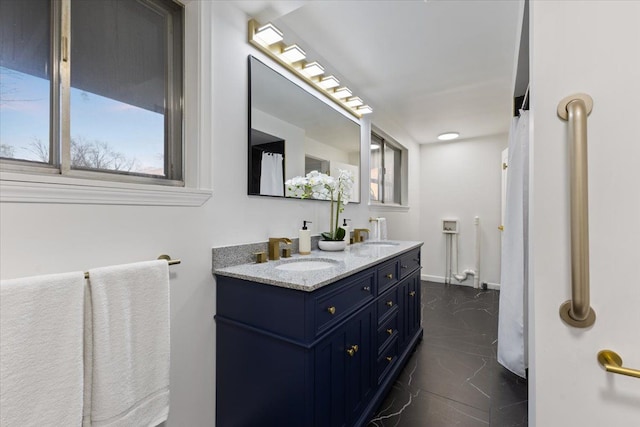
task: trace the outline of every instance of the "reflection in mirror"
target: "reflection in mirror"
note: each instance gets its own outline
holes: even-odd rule
[[[355,179],[351,202],[360,203],[360,126],[356,120],[313,95],[250,55],[249,60],[250,107],[248,195],[287,196],[283,181],[298,176],[303,176],[313,170],[337,176],[339,169],[351,171]]]

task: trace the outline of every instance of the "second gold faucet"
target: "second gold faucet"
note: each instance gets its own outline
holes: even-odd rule
[[[283,237],[281,238],[269,238],[268,247],[268,254],[270,260],[280,260],[280,252],[279,248],[281,243],[290,244],[293,242],[289,238]]]

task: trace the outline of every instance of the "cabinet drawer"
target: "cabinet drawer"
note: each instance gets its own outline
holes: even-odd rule
[[[374,275],[372,274],[360,278],[342,286],[338,290],[319,297],[315,303],[315,332],[317,334],[330,327],[353,312],[359,307],[368,301],[373,300],[374,290]]]
[[[382,383],[385,378],[393,367],[397,362],[398,357],[397,344],[397,336],[391,344],[384,351],[380,356],[377,361],[377,366],[378,384]]]
[[[398,325],[398,312],[396,311],[383,325],[379,327],[377,334],[377,342],[378,354],[380,354],[384,347],[391,341],[396,338],[399,332]]]
[[[398,282],[398,261],[397,259],[380,266],[377,270],[378,288],[379,294],[383,293],[387,289],[393,285]]]
[[[398,289],[392,289],[379,297],[377,302],[378,322],[380,324],[386,321],[386,320],[392,313],[396,313],[398,310]]]
[[[400,278],[404,278],[416,269],[420,267],[420,250],[416,250],[404,255],[400,259],[399,263],[400,271]]]

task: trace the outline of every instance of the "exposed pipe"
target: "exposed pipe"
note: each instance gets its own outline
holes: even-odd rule
[[[458,273],[453,273],[453,277],[458,281],[461,282],[465,280],[470,276],[474,276],[474,288],[479,289],[480,287],[480,279],[479,275],[480,271],[480,235],[479,218],[477,215],[474,219],[475,231],[475,269],[465,269],[462,274]],[[458,269],[458,245],[457,234],[455,241],[456,247],[456,272]]]

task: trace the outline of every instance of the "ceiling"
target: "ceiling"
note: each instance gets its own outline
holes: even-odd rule
[[[307,59],[319,61],[325,68],[325,74],[333,74],[375,110],[371,118],[374,125],[388,124],[404,135],[394,135],[392,130],[382,129],[398,139],[408,137],[418,144],[437,142],[437,135],[446,131],[458,131],[462,139],[471,139],[508,132],[513,109],[513,98],[524,1],[445,0],[361,1],[254,1],[237,3],[247,14],[262,23],[271,22],[284,32],[286,43],[298,43],[307,53]]]

